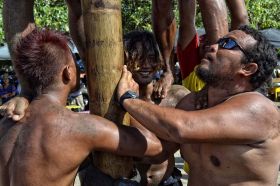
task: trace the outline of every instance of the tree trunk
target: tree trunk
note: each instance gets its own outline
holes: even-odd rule
[[[114,92],[120,77],[123,64],[123,48],[121,14],[121,0],[82,0],[82,6],[84,19],[84,23],[86,39],[86,51],[87,73],[88,84],[90,103],[90,110],[91,114],[99,115],[108,119],[118,124],[122,123],[124,113],[117,104],[115,100]],[[132,158],[116,156],[108,153],[98,152],[94,152],[94,165],[104,172],[114,178],[125,177],[129,177],[131,174],[133,166]]]

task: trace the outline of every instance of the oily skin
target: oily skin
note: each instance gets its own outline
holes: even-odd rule
[[[206,109],[201,109],[197,110],[196,103],[197,95],[202,93],[192,93],[185,96],[175,109],[155,106],[140,100],[126,100],[123,105],[129,113],[137,120],[148,129],[155,133],[157,136],[166,140],[180,144],[180,149],[182,157],[189,163],[190,168],[189,185],[193,186],[200,185],[249,185],[264,186],[276,185],[278,171],[280,152],[279,148],[280,142],[279,132],[280,116],[278,108],[271,101],[260,94],[254,91],[249,81],[250,76],[254,73],[257,67],[255,63],[250,63],[245,67],[240,62],[245,59],[243,53],[239,50],[229,50],[221,49],[216,45],[211,45],[205,55],[201,66],[205,69],[211,69],[214,65],[218,68],[215,74],[221,75],[227,72],[231,69],[233,78],[228,84],[223,83],[213,86],[210,84],[203,94],[207,97]],[[256,42],[252,37],[241,31],[234,31],[225,36],[232,37],[245,49],[249,47]],[[133,89],[127,82],[131,82],[128,76],[129,72],[125,68],[120,82],[118,89],[119,94],[128,89]],[[217,64],[224,65],[222,68]]]
[[[95,150],[112,152],[121,155],[135,156],[141,158],[145,155],[152,156],[161,153],[161,142],[154,136],[144,136],[145,132],[133,127],[119,126],[101,117],[94,115],[75,113],[65,108],[67,97],[70,91],[75,89],[77,84],[77,75],[76,66],[69,51],[69,63],[65,65],[57,75],[55,85],[45,89],[43,94],[39,95],[33,99],[26,111],[24,117],[17,123],[7,118],[2,119],[0,125],[0,185],[33,185],[68,186],[73,185],[79,166],[91,151]]]

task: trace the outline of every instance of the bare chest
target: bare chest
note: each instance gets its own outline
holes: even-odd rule
[[[258,179],[263,178],[269,180],[273,180],[276,173],[277,176],[278,164],[278,159],[275,157],[280,155],[279,154],[271,157],[267,151],[266,147],[257,146],[239,145],[232,145],[210,144],[187,144],[181,146],[181,154],[184,159],[189,163],[190,168],[194,173],[203,171],[204,172],[211,177],[212,173],[214,177],[219,177],[219,180],[223,180],[223,178],[226,183],[228,178],[233,177],[240,179],[244,178],[246,181],[246,178],[260,180]],[[261,169],[258,167],[266,167],[265,169]],[[267,161],[268,158],[272,161]]]

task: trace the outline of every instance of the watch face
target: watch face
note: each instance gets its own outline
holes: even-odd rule
[[[131,98],[137,98],[138,97],[136,92],[132,91],[130,91],[130,90],[125,93],[126,94],[127,92],[127,95]]]

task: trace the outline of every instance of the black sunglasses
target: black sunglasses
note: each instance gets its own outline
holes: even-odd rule
[[[217,43],[220,48],[221,46],[221,48],[230,50],[236,48],[236,47],[240,49],[244,54],[247,59],[247,55],[246,52],[234,39],[230,38],[220,38]]]

